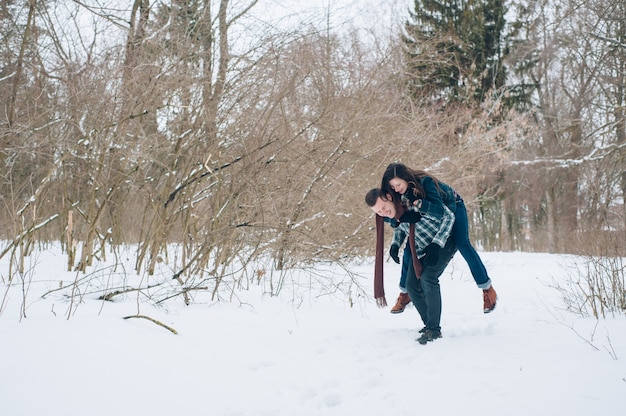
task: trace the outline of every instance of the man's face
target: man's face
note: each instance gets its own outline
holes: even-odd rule
[[[395,208],[390,195],[387,195],[388,200],[383,200],[380,196],[377,200],[374,206],[370,208],[378,215],[383,217],[394,218],[396,213]]]

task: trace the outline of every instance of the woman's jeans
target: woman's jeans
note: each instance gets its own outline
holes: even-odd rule
[[[488,289],[491,285],[491,281],[488,275],[485,267],[477,252],[471,244],[469,237],[467,210],[462,199],[458,198],[456,203],[455,222],[452,229],[450,239],[452,239],[457,248],[467,263],[474,279],[477,285],[480,289]],[[409,244],[405,244],[405,249],[403,254],[400,283],[400,288],[402,292],[406,292],[406,287],[407,271],[410,265],[411,255]]]

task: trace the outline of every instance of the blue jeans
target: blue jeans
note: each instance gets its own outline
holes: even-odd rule
[[[449,238],[445,247],[440,250],[438,262],[433,266],[424,266],[420,278],[416,278],[415,272],[412,263],[413,259],[409,257],[406,282],[406,287],[411,300],[418,312],[426,328],[434,330],[441,330],[440,325],[442,306],[439,278],[456,252],[456,248],[452,238]]]
[[[477,285],[480,289],[488,289],[491,285],[491,281],[488,275],[485,267],[477,252],[471,244],[469,237],[467,210],[462,199],[458,198],[456,203],[455,222],[451,231],[451,238],[459,251],[467,263],[474,279]],[[411,254],[409,244],[407,243],[403,254],[400,283],[400,288],[402,292],[406,292],[406,286],[407,272],[411,258]]]

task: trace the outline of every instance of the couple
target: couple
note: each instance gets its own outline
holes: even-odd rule
[[[383,266],[384,222],[389,223],[394,229],[393,239],[389,252],[395,262],[399,263],[399,250],[405,239],[409,237],[403,254],[400,287],[401,292],[396,304],[392,309],[392,313],[399,313],[412,301],[425,325],[417,341],[423,344],[441,337],[440,319],[441,315],[441,298],[439,278],[458,248],[468,264],[478,287],[483,290],[483,312],[488,313],[495,309],[497,297],[482,261],[470,243],[466,208],[462,199],[450,186],[421,170],[413,170],[400,163],[393,163],[388,166],[383,176],[381,187],[370,190],[365,197],[366,202],[376,214],[375,296],[379,307],[386,306],[383,284]]]

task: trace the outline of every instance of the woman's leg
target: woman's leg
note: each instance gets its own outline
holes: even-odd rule
[[[411,302],[410,296],[409,296],[406,288],[407,272],[408,268],[412,267],[411,260],[411,253],[410,248],[408,243],[407,243],[403,254],[401,268],[401,273],[399,286],[400,288],[400,293],[395,304],[390,311],[393,315],[394,314],[402,313],[407,305]]]
[[[401,266],[401,274],[399,286],[402,293],[407,293],[406,286],[407,272],[408,268],[412,266],[411,262],[412,256],[409,244],[407,241],[403,254]]]
[[[455,243],[459,251],[467,263],[474,279],[478,287],[484,290],[491,286],[491,281],[488,275],[485,267],[481,259],[469,240],[468,220],[466,208],[462,200],[458,200],[455,215],[455,222],[452,231],[452,235]]]

